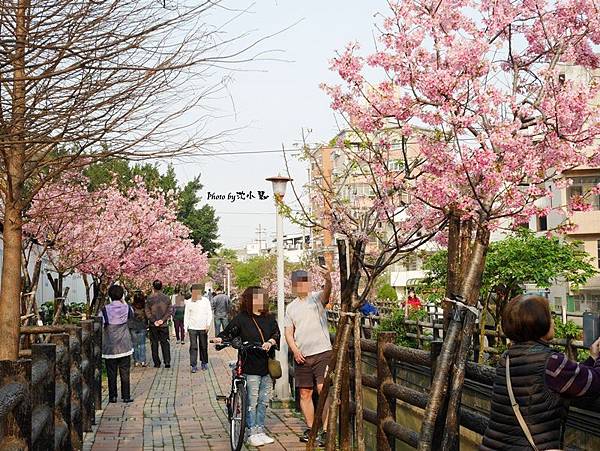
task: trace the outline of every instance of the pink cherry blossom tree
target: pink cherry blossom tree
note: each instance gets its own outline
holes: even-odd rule
[[[592,101],[598,96],[599,84],[565,78],[564,66],[579,65],[593,70],[599,66],[599,59],[592,48],[600,43],[600,16],[593,1],[519,1],[455,0],[444,2],[403,1],[390,3],[390,10],[380,29],[379,47],[372,55],[359,55],[359,44],[350,44],[332,63],[345,85],[324,87],[332,98],[332,106],[364,133],[375,133],[393,121],[409,139],[417,140],[423,161],[419,176],[409,188],[415,207],[438,211],[448,219],[449,279],[447,293],[459,293],[469,305],[476,305],[490,232],[512,222],[521,223],[533,215],[547,214],[550,207],[548,183],[569,169],[582,165],[597,166],[600,162],[597,141],[600,134],[599,109]],[[457,412],[475,317],[462,310],[449,323],[421,433],[419,449],[451,449],[456,446],[458,430]],[[454,364],[444,442],[432,445],[434,426],[448,388],[448,373]]]
[[[48,254],[59,273],[69,270],[75,270],[93,277],[100,292],[91,308],[93,313],[98,310],[108,283],[118,280],[136,287],[145,287],[158,277],[166,284],[184,284],[200,280],[206,275],[208,268],[207,258],[200,246],[194,245],[189,236],[189,229],[177,220],[176,205],[170,194],[146,189],[141,180],[137,180],[134,186],[123,193],[113,184],[88,193],[84,177],[77,180],[59,181],[48,185],[38,193],[28,213],[29,219],[26,229],[36,241],[47,243]]]
[[[39,281],[42,259],[46,258],[58,275],[56,279],[48,274],[54,290],[55,299],[63,299],[62,280],[65,275],[75,270],[76,266],[74,258],[67,266],[66,259],[60,254],[66,243],[78,243],[96,235],[97,227],[93,219],[99,214],[100,205],[97,193],[87,191],[87,179],[76,172],[66,172],[60,180],[48,184],[36,194],[27,211],[24,222],[23,249],[24,285],[23,289],[25,305],[24,309],[26,314],[37,309],[35,295]],[[58,318],[61,308],[54,308]]]

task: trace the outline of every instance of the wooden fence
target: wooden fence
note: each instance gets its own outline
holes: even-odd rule
[[[102,332],[100,319],[81,321],[81,325],[21,327],[21,334],[29,337],[32,344],[30,349],[22,350],[18,361],[0,361],[0,450],[80,450],[82,446],[84,432],[90,432],[95,421],[95,411],[101,409],[101,350]]]
[[[361,318],[361,327],[357,332],[361,334],[360,345],[361,361],[366,359],[374,365],[375,374],[368,374],[361,370],[361,378],[356,378],[356,371],[351,367],[349,376],[354,392],[353,399],[357,399],[357,384],[377,391],[377,403],[375,409],[363,408],[363,421],[374,425],[377,429],[377,450],[394,450],[395,441],[399,440],[413,447],[417,447],[419,439],[419,432],[408,428],[405,424],[396,421],[396,402],[400,401],[416,408],[425,409],[429,398],[427,383],[414,389],[414,383],[404,383],[396,376],[399,371],[431,381],[435,372],[436,364],[442,345],[442,340],[433,338],[432,328],[441,329],[441,323],[426,321],[406,321],[407,325],[416,328],[415,333],[410,336],[422,344],[427,343],[428,350],[403,347],[395,344],[396,336],[394,332],[379,331],[375,340],[365,338],[378,323],[380,317]],[[592,443],[586,449],[600,449],[600,434],[596,426],[600,418],[600,400],[578,399],[573,401],[566,425],[576,430],[580,440],[584,433]],[[466,363],[466,374],[465,387],[477,394],[476,398],[489,403],[495,375],[495,368],[470,361]],[[485,431],[489,420],[487,407],[483,413],[481,406],[476,407],[463,404],[460,409],[460,425],[481,436]],[[583,345],[579,342],[561,339],[553,343],[567,347],[567,352],[574,352]],[[335,323],[341,314],[331,310],[328,315],[331,322]],[[351,401],[349,410],[355,416],[357,406]],[[363,362],[360,368],[366,368]],[[355,346],[351,345],[351,352]],[[351,357],[350,362],[356,359]]]
[[[424,308],[428,319],[420,320],[405,320],[404,323],[407,327],[406,338],[414,339],[417,349],[428,349],[431,342],[443,339],[443,315],[437,309],[435,304],[426,304]],[[371,338],[374,329],[382,319],[391,314],[393,310],[397,308],[397,303],[390,301],[377,301],[376,305],[380,313],[379,315],[361,316],[361,329],[364,338]],[[563,347],[567,356],[572,359],[576,359],[578,351],[587,349],[581,340],[569,338],[555,338],[550,345]],[[484,346],[483,352],[493,355],[498,354],[499,350],[492,346],[488,346],[485,342],[481,343],[481,336],[478,328],[473,334],[473,352],[472,359],[476,361],[481,346]],[[505,346],[506,338],[502,332],[498,335],[494,327],[483,331],[488,343],[494,343],[499,339]],[[339,310],[327,310],[328,320],[333,326],[338,323],[340,314]],[[557,315],[564,318],[577,320],[582,318],[582,313],[570,313],[559,311]]]

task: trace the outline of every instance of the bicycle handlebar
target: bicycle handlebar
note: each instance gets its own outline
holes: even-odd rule
[[[239,350],[244,350],[246,351],[252,349],[260,350],[264,352],[268,352],[262,348],[262,344],[255,343],[243,342],[238,344],[231,341],[223,341],[215,344],[215,349],[219,351],[228,347],[233,347]],[[210,343],[214,343],[214,340],[210,340]]]

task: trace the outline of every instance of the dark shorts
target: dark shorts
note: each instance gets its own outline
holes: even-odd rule
[[[305,358],[305,363],[300,365],[296,363],[295,366],[295,385],[299,388],[313,388],[315,383],[318,385],[323,384],[326,371],[330,361],[332,350],[309,356]]]

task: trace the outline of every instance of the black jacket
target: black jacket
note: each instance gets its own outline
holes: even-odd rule
[[[229,341],[236,337],[240,337],[245,342],[256,344],[260,344],[271,339],[275,340],[276,346],[272,347],[268,355],[262,351],[254,350],[249,351],[246,359],[243,363],[244,374],[264,376],[268,374],[268,356],[273,357],[275,352],[275,348],[279,348],[280,338],[281,340],[280,331],[277,322],[274,316],[269,314],[253,317],[257,324],[261,328],[264,339],[264,341],[250,314],[242,312],[238,314],[218,336],[224,340]]]
[[[520,410],[529,428],[536,445],[540,450],[561,448],[564,420],[566,416],[568,404],[560,395],[548,389],[545,382],[547,360],[554,351],[546,345],[536,342],[514,343],[507,352],[510,357],[510,372],[514,395],[520,406]],[[484,435],[480,450],[485,451],[499,450],[510,451],[532,450],[511,406],[506,383],[505,353],[498,364],[493,391],[490,420],[488,427]]]

